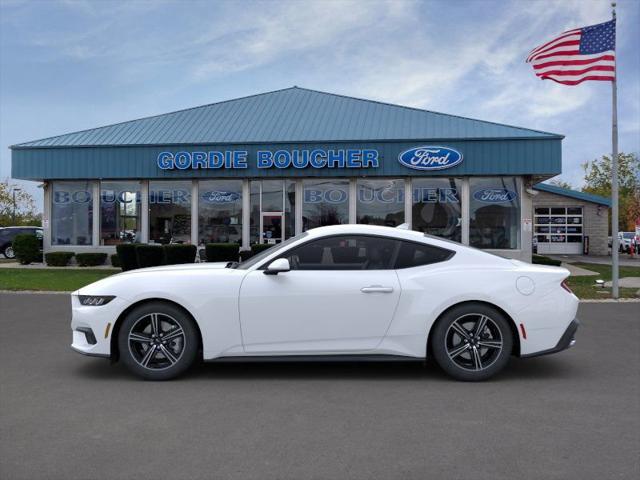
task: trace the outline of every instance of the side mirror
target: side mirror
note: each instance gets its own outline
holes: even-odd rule
[[[288,259],[284,258],[278,258],[269,264],[267,268],[264,270],[264,274],[271,275],[277,275],[278,273],[290,271],[290,265]]]

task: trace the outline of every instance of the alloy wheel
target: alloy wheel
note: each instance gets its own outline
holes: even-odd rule
[[[10,246],[5,249],[4,254],[6,258],[11,259],[15,258],[15,254],[13,248]]]
[[[477,313],[470,313],[459,317],[450,324],[445,336],[445,349],[451,361],[464,370],[479,371],[487,369],[498,359],[503,348],[503,339],[499,328],[495,321],[485,314]]]
[[[171,316],[164,313],[149,313],[139,318],[129,331],[128,340],[129,349],[134,360],[142,367],[152,370],[163,370],[171,367],[179,361],[184,351],[186,339],[182,326]]]

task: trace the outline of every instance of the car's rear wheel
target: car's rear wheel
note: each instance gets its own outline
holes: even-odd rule
[[[513,345],[512,331],[509,325],[509,320],[498,310],[487,305],[478,303],[470,303],[455,307],[443,314],[436,323],[432,337],[431,348],[434,357],[438,365],[449,375],[459,380],[466,381],[479,381],[487,379],[501,371],[509,361]]]
[[[195,361],[199,345],[198,340],[199,336],[193,321],[188,314],[176,306],[162,302],[151,302],[140,306],[132,310],[126,317],[119,331],[118,344],[121,359],[130,371],[147,380],[168,380],[183,374]]]
[[[12,245],[9,245],[4,248],[3,253],[6,258],[11,259],[15,258],[15,253],[13,249]]]

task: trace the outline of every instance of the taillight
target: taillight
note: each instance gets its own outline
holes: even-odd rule
[[[571,294],[574,294],[567,283],[566,279],[561,282],[561,287]]]

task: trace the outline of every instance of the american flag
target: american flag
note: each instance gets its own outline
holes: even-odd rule
[[[542,79],[549,79],[565,85],[576,85],[588,80],[605,81],[613,81],[615,77],[615,19],[604,23],[567,31],[550,41],[532,50],[526,61],[532,64],[535,74]]]

